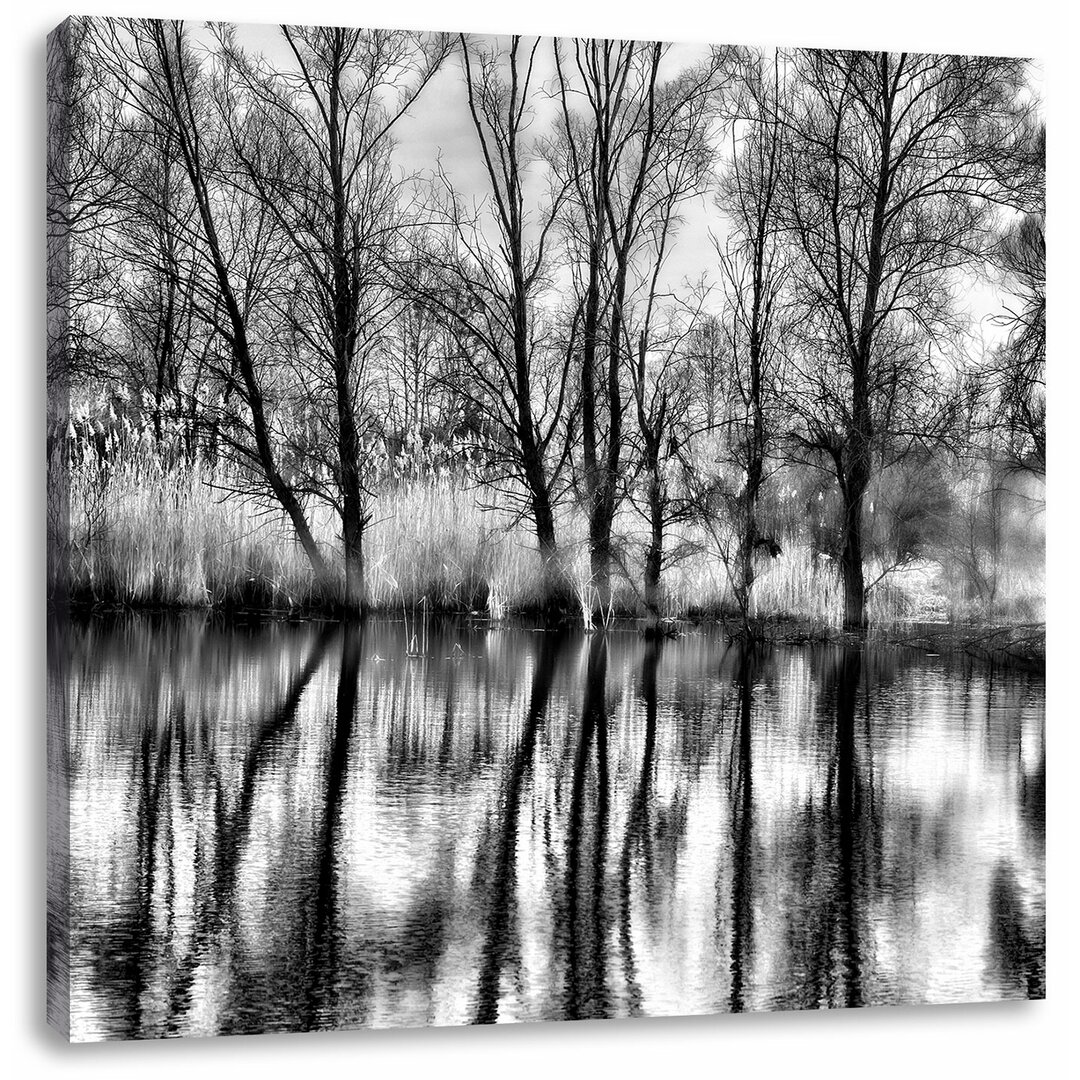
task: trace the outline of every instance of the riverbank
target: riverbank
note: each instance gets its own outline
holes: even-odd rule
[[[750,631],[757,646],[804,645],[828,645],[855,648],[887,645],[919,651],[931,656],[965,654],[987,661],[1013,663],[1039,670],[1045,666],[1045,622],[1001,624],[897,621],[888,625],[873,625],[863,632],[846,631],[822,622],[790,617],[773,617],[753,621]],[[258,625],[268,622],[332,622],[339,616],[320,608],[286,611],[270,608],[240,607],[229,609],[159,605],[134,606],[70,601],[66,605],[65,617],[80,622],[131,616],[166,620],[185,617],[204,618],[227,626]],[[529,617],[507,615],[497,619],[480,612],[462,614],[400,610],[368,613],[367,618],[374,622],[397,622],[403,624],[407,633],[422,639],[434,627],[463,623],[484,631],[543,630],[582,630],[582,620],[571,612],[548,611]],[[623,618],[613,620],[607,631],[677,639],[704,631],[717,632],[732,643],[747,639],[747,627],[735,617],[666,620],[658,632],[648,628],[645,619]],[[52,602],[49,613],[54,617],[61,606]]]
[[[805,624],[795,620],[766,620],[756,629],[763,641],[772,644],[804,644],[823,643],[852,646],[882,644],[919,650],[929,655],[964,653],[986,660],[1010,660],[1039,665],[1045,665],[1046,628],[1043,622],[1000,624],[976,623],[929,623],[902,621],[883,626],[873,626],[864,633],[839,630],[833,627]]]

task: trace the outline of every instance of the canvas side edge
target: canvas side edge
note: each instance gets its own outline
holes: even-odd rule
[[[68,17],[47,35],[45,80],[47,128],[45,150],[46,214],[46,368],[47,404],[46,453],[46,522],[47,682],[46,697],[47,815],[46,1018],[49,1025],[70,1039],[70,937],[71,933],[70,812],[66,663],[67,659],[69,486],[64,439],[69,420],[69,310],[70,230],[67,223],[67,194],[64,181],[70,134],[70,92],[73,81],[71,45],[72,19]]]

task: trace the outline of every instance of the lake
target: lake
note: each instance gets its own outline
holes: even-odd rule
[[[655,644],[631,630],[589,635],[457,623],[370,621],[362,626],[147,616],[75,622],[60,633],[68,716],[72,1038],[94,1039],[704,1013],[1043,997],[1045,973],[1045,686],[1042,672],[896,647],[773,646],[751,652],[708,630]]]

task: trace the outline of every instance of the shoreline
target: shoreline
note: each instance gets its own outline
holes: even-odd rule
[[[676,639],[701,628],[716,631],[731,643],[747,638],[740,618],[722,614],[663,619],[660,634],[649,630],[646,618],[621,614],[608,627],[584,628],[580,614],[564,611],[545,614],[526,611],[495,617],[485,612],[469,611],[372,608],[357,616],[327,605],[286,608],[160,604],[89,603],[75,598],[65,602],[51,597],[46,605],[49,621],[58,621],[64,608],[69,622],[144,617],[167,619],[198,616],[227,625],[322,622],[343,624],[362,621],[452,623],[490,631],[524,629],[535,631],[606,633],[632,633]],[[852,631],[804,617],[769,614],[754,621],[754,641],[760,646],[802,646],[887,647],[917,649],[930,655],[964,653],[985,661],[1030,664],[1045,668],[1045,622],[895,620],[870,626],[862,631]]]

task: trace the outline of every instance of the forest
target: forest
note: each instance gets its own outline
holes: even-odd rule
[[[910,621],[1026,625],[1044,620],[1045,336],[1045,136],[1038,65],[1015,58],[413,33],[402,31],[85,18],[67,20],[48,41],[47,203],[49,595],[94,608],[171,608],[422,615],[440,612],[606,624],[627,616],[659,629],[674,620],[724,618],[749,629],[783,618],[851,632]]]

